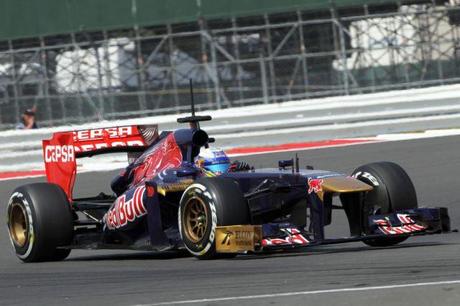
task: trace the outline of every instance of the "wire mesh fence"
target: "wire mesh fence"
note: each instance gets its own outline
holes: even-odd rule
[[[181,112],[189,109],[189,79],[193,79],[197,109],[217,109],[263,103],[272,103],[320,96],[343,95],[448,83],[460,81],[459,22],[460,10],[454,6],[400,6],[396,11],[385,13],[373,13],[364,8],[361,14],[341,16],[334,9],[315,15],[299,11],[280,15],[225,19],[208,21],[200,19],[195,23],[64,35],[17,41],[0,41],[0,129],[12,128],[18,123],[21,113],[26,109],[36,105],[40,126],[46,126]]]

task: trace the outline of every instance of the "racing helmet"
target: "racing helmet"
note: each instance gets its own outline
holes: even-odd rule
[[[216,148],[208,148],[206,149],[201,149],[200,153],[197,157],[195,161],[198,166],[214,173],[215,174],[220,174],[228,172],[230,165],[230,160],[226,154],[222,149]]]

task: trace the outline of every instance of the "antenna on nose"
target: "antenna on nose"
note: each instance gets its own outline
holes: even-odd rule
[[[207,115],[205,116],[196,116],[195,111],[195,104],[194,99],[193,84],[192,79],[189,80],[190,84],[191,105],[191,116],[187,117],[178,118],[177,121],[179,123],[187,123],[187,121],[190,125],[190,128],[195,129],[200,129],[199,121],[208,121],[212,120],[212,117]]]
[[[192,116],[195,116],[195,111],[194,96],[193,87],[193,83],[192,79],[189,79],[190,94],[191,100],[191,112]]]

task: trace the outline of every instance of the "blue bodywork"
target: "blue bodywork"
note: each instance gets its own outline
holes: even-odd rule
[[[347,194],[340,200],[347,202],[343,206],[348,218],[350,229],[350,236],[346,238],[326,238],[324,228],[331,223],[332,209],[337,208],[332,203],[332,196],[320,193],[322,180],[337,178],[355,179],[340,173],[320,170],[307,170],[295,171],[292,163],[292,169],[274,168],[225,173],[220,176],[236,180],[248,206],[251,225],[262,225],[264,244],[260,249],[269,249],[302,247],[321,244],[374,239],[394,235],[405,236],[444,232],[450,230],[448,215],[444,208],[421,208],[367,217],[361,215],[363,192],[359,192],[347,200]],[[110,206],[102,219],[102,228],[101,235],[89,240],[86,232],[76,236],[74,244],[80,247],[108,247],[155,250],[181,249],[183,245],[179,233],[177,212],[183,191],[198,178],[209,176],[208,172],[196,166],[194,160],[202,146],[207,145],[208,137],[204,131],[192,128],[163,133],[125,169],[112,182],[112,188],[117,197]],[[151,166],[153,175],[138,175]],[[154,156],[157,164],[163,166],[156,169],[149,157]],[[168,159],[178,158],[179,155],[181,159],[168,164]],[[89,205],[75,202],[75,207]]]

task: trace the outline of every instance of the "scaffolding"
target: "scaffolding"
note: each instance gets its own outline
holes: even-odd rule
[[[203,110],[305,99],[322,96],[343,95],[446,84],[460,81],[459,22],[460,11],[456,5],[424,5],[401,6],[390,12],[371,12],[365,5],[359,14],[339,15],[335,8],[316,14],[299,11],[281,14],[212,20],[200,19],[195,23],[149,27],[138,27],[122,30],[71,33],[66,35],[0,42],[0,130],[14,127],[25,109],[36,105],[40,126],[49,126],[184,112],[189,108],[189,78],[193,79],[196,105],[199,110]]]

